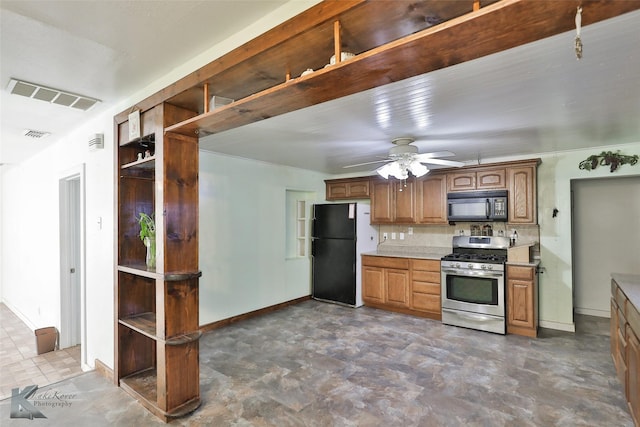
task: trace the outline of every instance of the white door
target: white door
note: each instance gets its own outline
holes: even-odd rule
[[[574,306],[575,313],[604,317],[610,317],[610,273],[629,273],[640,274],[640,176],[592,179],[572,180],[572,242]]]
[[[81,248],[81,188],[79,175],[66,179],[61,180],[60,193],[61,284],[61,323],[59,348],[66,348],[81,344],[81,334],[82,330],[81,319],[82,306],[81,302],[82,298],[81,279],[82,275]]]

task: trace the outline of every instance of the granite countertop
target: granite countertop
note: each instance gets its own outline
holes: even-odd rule
[[[452,248],[442,247],[415,247],[409,246],[405,247],[401,246],[387,246],[379,245],[377,250],[375,251],[363,253],[362,255],[373,256],[396,257],[407,258],[439,260],[444,256],[452,252]]]
[[[631,303],[640,311],[640,274],[630,274],[612,273],[612,277],[626,296]]]

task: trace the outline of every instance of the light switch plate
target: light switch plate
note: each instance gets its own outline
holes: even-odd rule
[[[392,240],[396,239],[396,233],[394,232],[391,233],[391,238]]]

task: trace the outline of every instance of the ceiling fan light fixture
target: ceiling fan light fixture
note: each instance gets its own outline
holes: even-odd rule
[[[429,169],[424,165],[418,161],[417,160],[413,160],[409,165],[409,171],[416,177],[420,177],[426,175],[429,171]]]
[[[403,164],[397,161],[392,162],[388,163],[375,170],[379,175],[388,180],[390,175],[398,179],[402,180],[406,180],[409,176],[407,167]]]

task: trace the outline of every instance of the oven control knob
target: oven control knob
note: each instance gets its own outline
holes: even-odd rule
[[[489,265],[488,268],[490,270],[494,269],[493,268],[493,265]]]
[[[455,268],[460,268],[460,264],[458,263],[456,263],[455,266]]]
[[[487,268],[487,266],[483,264],[482,266],[481,264],[481,269],[486,270]]]
[[[473,264],[469,263],[471,264],[467,264],[469,265],[467,266],[469,269],[473,269]]]

